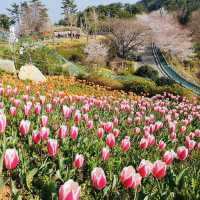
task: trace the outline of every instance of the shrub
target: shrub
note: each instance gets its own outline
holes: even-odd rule
[[[145,65],[143,66],[142,66],[136,71],[135,75],[137,75],[143,77],[148,78],[154,81],[155,81],[157,80],[159,76],[158,71],[151,67],[152,66]]]
[[[150,95],[156,94],[156,85],[153,81],[145,79],[136,78],[135,80],[126,82],[125,80],[123,89],[128,92],[129,91],[131,91],[137,94],[145,93],[146,94],[152,96]]]
[[[108,87],[112,89],[116,89],[119,90],[123,89],[123,85],[120,81],[111,79],[111,78],[96,74],[95,72],[91,73],[87,78],[87,80],[99,85]]]
[[[165,77],[161,77],[156,80],[156,84],[159,86],[172,85],[176,82],[175,81],[169,78]]]

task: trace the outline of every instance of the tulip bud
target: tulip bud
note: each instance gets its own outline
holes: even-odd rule
[[[143,159],[140,163],[139,167],[137,169],[138,173],[140,174],[142,178],[148,177],[151,172],[153,165],[150,161],[146,160]]]
[[[58,144],[57,140],[53,139],[49,139],[48,142],[48,152],[49,156],[53,156],[52,157],[56,156],[56,155],[58,151]]]
[[[177,158],[178,156],[179,160],[183,160],[182,161],[186,159],[188,155],[188,149],[186,147],[182,146],[180,147],[178,147],[177,150]]]
[[[119,129],[113,129],[113,133],[116,139],[118,137],[120,133]]]
[[[108,133],[112,132],[113,128],[113,123],[111,122],[107,122],[106,124],[105,122],[104,128],[107,133]]]
[[[163,156],[162,161],[165,162],[166,165],[171,165],[172,164],[175,157],[176,157],[176,153],[173,151],[166,151]]]
[[[41,117],[41,125],[42,127],[46,127],[48,124],[48,117],[44,115]]]
[[[87,123],[87,127],[88,129],[92,129],[93,127],[93,121],[91,120],[90,119]]]
[[[140,130],[141,131],[139,127],[135,127],[133,130],[133,134],[137,135],[140,134]]]
[[[81,119],[81,114],[79,110],[77,110],[74,115],[74,121],[76,124],[80,124],[79,123]]]
[[[97,190],[101,190],[105,188],[107,183],[106,177],[104,172],[102,168],[97,167],[93,169],[91,173],[91,178],[92,184]]]
[[[104,161],[108,160],[110,155],[109,150],[109,148],[103,148],[101,152],[101,157],[103,161]]]
[[[166,174],[167,167],[165,163],[160,160],[157,160],[153,165],[152,172],[153,176],[159,179],[163,178]]]
[[[58,131],[58,135],[60,139],[66,138],[67,134],[67,126],[62,125],[59,129]]]
[[[130,138],[131,137],[126,136],[125,139],[124,138],[121,142],[121,148],[123,152],[127,152],[129,149],[131,145]]]
[[[42,140],[47,140],[49,136],[50,132],[49,128],[43,127],[40,129],[40,136]]]
[[[166,143],[162,140],[161,139],[158,146],[160,150],[164,150],[166,147]]]
[[[62,185],[59,190],[59,195],[58,200],[79,200],[80,198],[80,192],[81,188],[77,182],[75,182],[71,179],[69,180]]]
[[[144,138],[142,138],[139,144],[140,149],[144,150],[145,149],[148,147],[149,143],[148,139]]]
[[[72,140],[76,140],[78,136],[78,127],[74,126],[72,126],[70,131],[70,135],[72,139]]]
[[[115,138],[113,134],[111,133],[110,132],[107,136],[106,140],[106,144],[111,148],[115,146]]]
[[[74,167],[78,169],[82,167],[84,162],[84,156],[80,154],[76,154],[75,159],[73,165],[74,163]]]
[[[33,131],[32,138],[32,139],[35,144],[38,144],[40,142],[41,138],[40,133],[37,131]]]
[[[97,132],[99,139],[102,139],[104,136],[104,129],[102,128],[98,128]]]
[[[6,116],[2,113],[0,113],[0,134],[4,133],[5,131],[7,122],[6,121]]]
[[[4,165],[6,169],[11,170],[15,169],[19,163],[20,162],[18,154],[16,150],[17,149],[7,149],[4,154],[3,161],[4,161]]]
[[[124,187],[128,189],[129,188],[134,189],[140,184],[141,184],[142,177],[137,173],[136,173],[134,168],[131,166],[130,166],[123,168],[123,169],[120,175],[120,180]]]
[[[53,112],[52,104],[47,104],[46,107],[46,112],[49,113]]]
[[[16,111],[16,107],[10,107],[10,115],[13,117],[15,117],[17,113]]]
[[[70,108],[65,105],[63,105],[62,110],[64,117],[66,120],[70,118],[72,111]]]
[[[19,129],[21,137],[22,136],[26,136],[28,134],[30,127],[30,121],[26,120],[22,120],[20,123]]]
[[[192,141],[188,136],[185,141],[185,145],[188,150],[191,150],[195,147],[196,143],[193,139]]]
[[[34,111],[36,115],[39,115],[41,111],[41,106],[38,102],[34,107]]]

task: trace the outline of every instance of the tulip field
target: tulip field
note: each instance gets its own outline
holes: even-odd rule
[[[104,200],[169,199],[200,199],[200,106],[195,98],[191,102],[185,98],[166,93],[162,95],[157,95],[151,98],[144,97],[136,98],[129,98],[128,95],[121,98],[116,98],[108,93],[101,96],[96,96],[69,94],[64,91],[50,90],[41,90],[39,85],[36,91],[31,85],[27,84],[23,88],[17,84],[13,86],[0,82],[0,184],[1,188],[9,188],[8,193],[3,197],[0,191],[0,199],[47,200]]]

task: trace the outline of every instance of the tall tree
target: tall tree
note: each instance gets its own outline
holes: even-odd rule
[[[33,32],[41,32],[50,31],[51,27],[50,21],[48,15],[48,11],[44,4],[42,4],[40,0],[32,0],[32,1],[25,5],[21,6],[20,26],[21,35],[22,34],[29,34]]]
[[[76,15],[75,15],[77,11],[77,6],[74,1],[75,0],[62,0],[62,6],[61,8],[63,9],[63,13],[62,14],[64,15],[65,19],[66,20],[68,25],[69,25],[71,30],[70,29],[71,33],[71,40],[72,38],[72,28],[75,23],[76,25],[77,17]]]
[[[0,29],[3,28],[1,29],[8,30],[9,29],[10,23],[10,19],[7,15],[1,14],[0,15]]]
[[[142,48],[145,42],[147,33],[148,31],[147,27],[142,24],[144,23],[141,23],[135,20],[113,20],[115,21],[111,21],[111,29],[113,44],[115,47],[117,51],[118,56],[122,58],[126,58],[126,57],[130,51],[137,51],[141,48]]]
[[[11,4],[11,7],[7,9],[9,13],[11,21],[11,24],[19,23],[20,17],[20,5],[16,3],[12,3],[14,4]]]
[[[75,0],[62,0],[62,7],[61,7],[63,11],[63,13],[62,13],[67,21],[69,21],[70,16],[75,14],[77,11],[77,6],[74,1]]]

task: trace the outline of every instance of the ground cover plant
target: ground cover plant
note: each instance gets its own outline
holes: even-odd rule
[[[68,199],[158,199],[199,199],[200,163],[199,159],[200,147],[200,127],[199,123],[200,117],[200,107],[194,98],[192,103],[183,97],[170,94],[157,95],[151,98],[130,98],[126,96],[119,98],[106,91],[99,96],[75,95],[75,90],[72,95],[58,87],[64,79],[54,78],[55,84],[47,81],[46,87],[29,83],[25,84],[20,81],[12,86],[7,83],[9,76],[0,84],[0,129],[1,181],[2,185],[6,184],[12,195],[12,199],[57,199],[61,200]]]

